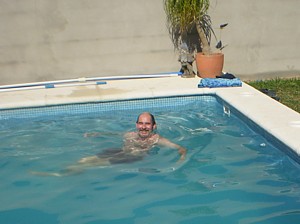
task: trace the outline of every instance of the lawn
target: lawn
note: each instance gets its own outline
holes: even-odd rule
[[[247,83],[253,87],[260,90],[263,89],[267,89],[275,92],[277,97],[281,98],[278,100],[283,104],[287,106],[300,113],[300,79],[299,77],[297,78],[284,79],[278,78],[269,80],[257,81],[248,81]]]

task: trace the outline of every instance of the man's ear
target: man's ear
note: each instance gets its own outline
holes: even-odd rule
[[[155,123],[153,126],[153,130],[154,130],[158,127],[157,126]]]

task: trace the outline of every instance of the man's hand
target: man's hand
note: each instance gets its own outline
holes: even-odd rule
[[[186,156],[187,150],[185,148],[181,147],[178,149],[178,153],[181,155],[179,161],[184,161]]]

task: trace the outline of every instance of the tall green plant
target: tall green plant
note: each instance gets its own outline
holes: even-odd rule
[[[211,33],[213,33],[210,17],[207,13],[210,5],[210,0],[164,0],[164,7],[167,17],[167,22],[169,30],[174,46],[178,49],[180,45],[184,41],[194,28],[196,28],[199,37],[201,49],[204,54],[210,54],[211,50],[210,45]]]

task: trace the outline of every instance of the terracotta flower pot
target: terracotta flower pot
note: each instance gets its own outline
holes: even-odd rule
[[[222,53],[214,53],[209,55],[205,55],[202,53],[197,53],[196,56],[196,61],[197,71],[198,71],[197,75],[202,78],[216,78],[216,76],[220,76],[222,73],[224,61],[224,54]]]

